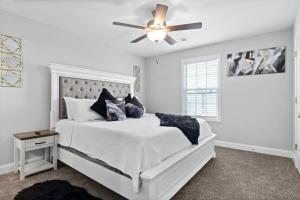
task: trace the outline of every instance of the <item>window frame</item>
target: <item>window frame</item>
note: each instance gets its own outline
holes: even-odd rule
[[[185,101],[185,85],[184,87],[185,79],[184,66],[188,64],[192,64],[193,63],[210,61],[216,59],[218,59],[217,72],[217,77],[218,81],[217,86],[217,116],[211,117],[212,116],[198,115],[192,115],[192,117],[197,117],[205,119],[206,121],[215,122],[221,122],[221,83],[220,85],[221,79],[221,75],[220,77],[221,71],[220,73],[221,67],[220,69],[221,63],[221,57],[220,53],[215,55],[204,56],[193,58],[185,59],[181,61],[181,112],[182,114],[186,114],[185,111],[185,106],[186,108]]]

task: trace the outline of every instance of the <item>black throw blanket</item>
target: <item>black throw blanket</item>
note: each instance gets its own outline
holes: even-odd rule
[[[192,144],[198,144],[198,139],[200,132],[199,133],[200,126],[197,120],[197,119],[190,117],[192,116],[182,115],[165,114],[161,113],[155,113],[155,114],[160,120],[160,126],[176,127],[180,129],[183,133],[189,140]]]

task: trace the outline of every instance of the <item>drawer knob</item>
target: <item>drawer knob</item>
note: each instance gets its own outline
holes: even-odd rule
[[[46,141],[42,141],[44,142],[36,142],[35,145],[38,145],[46,143]]]

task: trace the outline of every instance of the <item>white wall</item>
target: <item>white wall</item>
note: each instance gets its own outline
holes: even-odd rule
[[[219,140],[268,147],[291,150],[292,148],[292,85],[293,63],[292,57],[293,51],[293,44],[292,29],[280,32],[272,33],[255,37],[226,42],[192,49],[159,56],[159,64],[156,63],[154,58],[148,58],[146,62],[146,73],[147,107],[148,111],[153,112],[181,113],[181,60],[191,58],[219,54],[221,55],[221,106],[221,123],[210,123]],[[261,48],[275,47],[273,46],[286,46],[286,72],[281,74],[262,75],[238,77],[226,77],[226,54]]]
[[[24,81],[24,86],[21,88],[6,88],[0,87],[0,165],[13,162],[13,133],[27,131],[45,129],[49,129],[50,91],[50,73],[48,69],[49,62],[93,68],[103,71],[112,72],[128,75],[132,75],[133,64],[142,66],[141,71],[141,93],[137,94],[144,103],[145,100],[145,81],[144,59],[136,56],[119,51],[103,45],[92,42],[87,38],[83,38],[62,30],[6,12],[0,10],[0,33],[18,37],[23,40]]]

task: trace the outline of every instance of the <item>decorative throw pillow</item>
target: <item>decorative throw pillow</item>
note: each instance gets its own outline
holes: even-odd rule
[[[132,118],[139,118],[143,116],[144,114],[144,113],[143,109],[142,109],[137,106],[130,103],[127,103],[125,107],[126,115],[127,117]]]
[[[125,97],[124,101],[125,99],[126,104],[130,103],[140,108],[144,111],[144,107],[138,100],[135,96],[132,98],[131,99],[131,94],[127,94],[129,95],[126,97]]]
[[[130,92],[124,99],[124,100],[126,104],[130,102],[131,98],[132,98]]]
[[[107,118],[107,109],[105,100],[108,100],[114,103],[116,103],[119,101],[112,95],[111,95],[109,91],[105,88],[104,87],[97,101],[91,106],[91,110],[92,110],[104,117],[106,120]]]
[[[125,102],[113,103],[113,102],[109,100],[105,100],[107,109],[107,118],[105,118],[109,121],[119,121],[124,120],[126,119],[125,108]]]

